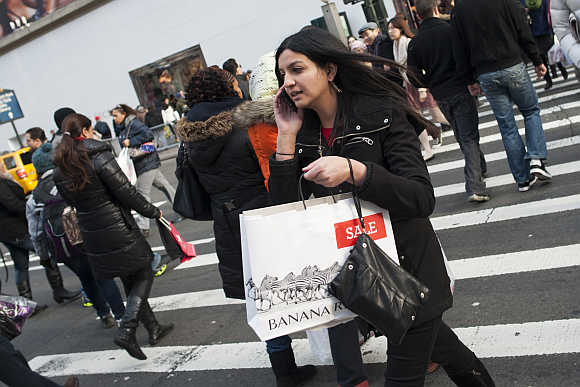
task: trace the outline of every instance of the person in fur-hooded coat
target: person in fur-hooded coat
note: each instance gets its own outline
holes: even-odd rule
[[[262,144],[254,148],[248,133],[248,128],[255,125],[267,124],[273,125],[274,121],[272,101],[266,102],[259,101],[243,103],[232,88],[220,88],[227,76],[212,68],[201,71],[194,76],[188,89],[189,105],[192,106],[186,117],[178,122],[177,133],[182,142],[178,159],[182,163],[188,163],[198,176],[203,189],[208,193],[211,200],[211,210],[214,223],[214,232],[220,272],[226,297],[241,299],[245,298],[239,225],[239,215],[242,211],[268,206],[268,194],[264,183],[265,179],[260,164],[260,158],[266,160],[274,151],[268,151],[268,145]],[[213,90],[217,94],[208,100],[208,93],[203,90]],[[199,94],[204,99],[196,99]]]

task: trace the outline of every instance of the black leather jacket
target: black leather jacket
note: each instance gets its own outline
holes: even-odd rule
[[[286,203],[298,200],[297,185],[302,168],[321,156],[336,155],[358,160],[367,166],[367,176],[359,189],[361,198],[389,210],[399,258],[402,266],[430,289],[431,297],[417,317],[416,324],[435,318],[452,306],[452,296],[440,245],[429,219],[435,205],[434,193],[426,166],[421,154],[415,129],[408,121],[405,113],[392,105],[389,99],[359,95],[348,96],[344,93],[339,104],[345,113],[335,124],[337,135],[332,144],[327,145],[320,135],[320,122],[313,112],[306,110],[304,123],[297,137],[296,158],[285,161],[270,160],[270,176],[269,185],[271,198],[274,203]],[[304,185],[305,195],[328,196],[328,189],[308,181]],[[337,188],[349,193],[353,188],[346,183]]]
[[[83,236],[85,249],[97,277],[104,278],[123,277],[147,267],[151,262],[153,254],[149,245],[140,231],[131,213],[131,208],[147,218],[155,218],[160,216],[160,210],[145,199],[130,183],[115,161],[110,145],[96,140],[88,139],[82,141],[88,151],[91,163],[87,166],[91,182],[81,191],[71,191],[68,187],[69,179],[58,167],[55,171],[54,180],[59,192],[66,202],[76,208],[80,228]]]

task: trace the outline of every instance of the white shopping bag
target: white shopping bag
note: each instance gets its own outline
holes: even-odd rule
[[[319,329],[307,330],[306,332],[311,352],[315,354],[322,364],[332,363],[333,360],[331,350],[328,331],[328,328],[321,328]]]
[[[248,323],[262,340],[268,339],[316,327],[327,327],[356,316],[327,292],[327,286],[338,273],[362,231],[355,206],[351,195],[339,195],[335,204],[331,197],[306,200],[306,211],[300,202],[243,212],[240,216],[240,226],[242,237],[242,249]],[[386,253],[398,263],[398,257],[388,211],[366,201],[361,201],[363,215],[368,233]]]
[[[133,162],[130,157],[128,151],[129,153],[129,148],[123,147],[119,155],[116,159],[119,166],[123,172],[127,177],[132,185],[135,185],[137,181],[137,177]]]

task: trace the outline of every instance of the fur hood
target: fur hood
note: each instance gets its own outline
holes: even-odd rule
[[[275,125],[273,98],[269,98],[252,101],[244,102],[232,111],[233,119],[233,126],[246,129],[256,124],[261,123]]]
[[[259,123],[263,123],[275,125],[273,99],[265,99],[267,100],[249,101],[245,102],[237,106],[232,110],[222,112],[210,117],[206,120],[202,121],[191,121],[186,117],[177,122],[176,132],[181,141],[188,142],[199,142],[210,139],[222,137],[230,133],[233,128],[247,129],[252,126]]]
[[[176,127],[176,132],[181,141],[186,142],[199,142],[210,139],[222,137],[228,134],[232,131],[232,111],[225,111],[211,117],[204,121],[189,121],[186,117],[179,120]]]

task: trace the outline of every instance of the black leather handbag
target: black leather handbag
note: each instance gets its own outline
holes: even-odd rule
[[[185,148],[182,144],[178,152],[176,174],[178,183],[173,205],[173,210],[182,216],[191,219],[201,221],[213,219],[211,209],[211,200],[209,195],[201,184],[198,176],[196,172],[189,163]]]
[[[329,292],[342,302],[346,307],[370,323],[387,336],[389,342],[400,344],[414,321],[422,306],[429,299],[429,289],[392,260],[372,239],[366,232],[359,197],[355,188],[353,195],[355,205],[362,228],[365,232],[358,237],[355,245],[339,273],[329,285]],[[349,165],[351,169],[351,176],[354,180],[349,159]]]

